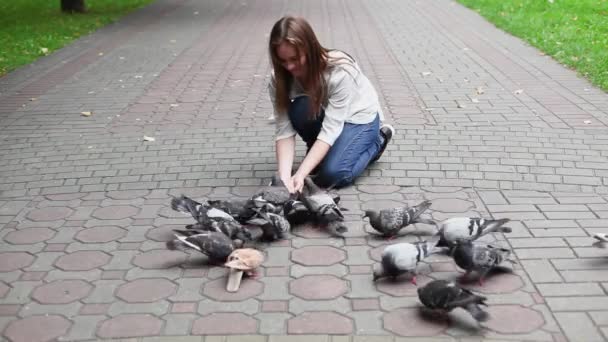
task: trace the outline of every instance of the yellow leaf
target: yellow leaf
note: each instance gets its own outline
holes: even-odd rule
[[[91,116],[92,114],[92,112],[88,111],[85,111],[81,112],[81,115],[87,117]]]

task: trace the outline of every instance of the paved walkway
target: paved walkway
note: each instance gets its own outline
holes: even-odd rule
[[[10,341],[85,340],[155,336],[200,335],[167,341],[398,341],[402,337],[432,337],[436,340],[601,341],[608,337],[608,251],[591,248],[591,232],[608,233],[608,96],[557,63],[483,21],[474,13],[448,0],[412,1],[159,0],[154,4],[66,48],[0,80],[0,337]],[[298,228],[292,238],[266,247],[268,258],[258,280],[247,280],[236,295],[224,292],[225,269],[203,266],[203,257],[164,250],[171,230],[191,221],[168,207],[170,195],[183,193],[198,198],[223,198],[248,195],[267,180],[275,167],[267,86],[269,69],[265,42],[272,23],[284,13],[299,13],[310,19],[325,45],[351,51],[377,86],[388,116],[399,130],[387,154],[355,186],[341,191],[343,202],[349,209],[350,233],[344,243],[308,227]],[[489,296],[491,319],[483,330],[475,330],[469,317],[456,311],[449,322],[426,322],[419,315],[414,286],[408,283],[371,283],[371,268],[386,241],[371,238],[360,218],[361,210],[432,199],[432,215],[436,220],[462,214],[512,218],[513,232],[499,242],[513,248],[520,263],[514,273],[492,276],[480,291]],[[456,267],[445,256],[435,256],[421,268],[420,282],[456,276]],[[432,230],[422,226],[399,241],[412,241]],[[144,135],[156,138],[153,142],[141,141]],[[253,336],[223,338],[234,333]]]

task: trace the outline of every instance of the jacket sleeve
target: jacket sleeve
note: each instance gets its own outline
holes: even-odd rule
[[[273,79],[271,79],[268,85],[269,96],[273,106],[273,115],[275,119],[275,127],[276,125],[275,134],[275,140],[280,140],[294,136],[296,133],[288,117],[287,113],[278,113],[276,106],[276,90],[274,84]]]

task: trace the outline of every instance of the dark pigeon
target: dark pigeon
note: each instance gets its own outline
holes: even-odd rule
[[[375,281],[381,278],[388,277],[395,278],[403,274],[408,273],[412,275],[411,282],[416,286],[416,270],[418,263],[441,249],[436,248],[437,239],[426,241],[422,241],[414,243],[399,243],[386,246],[381,255],[381,263],[374,266],[373,279]]]
[[[258,214],[262,220],[259,225],[262,230],[262,239],[269,241],[273,241],[278,240],[284,238],[285,233],[287,233],[291,228],[289,221],[284,217],[278,214],[272,212],[268,212],[263,208],[259,210],[256,210]]]
[[[469,240],[458,240],[452,251],[452,256],[456,264],[462,269],[466,270],[465,277],[471,272],[475,271],[479,273],[479,284],[483,286],[483,279],[488,272],[502,263],[506,261],[513,263],[516,263],[514,261],[509,259],[511,252],[509,249],[501,248],[489,245],[476,244]]]
[[[273,211],[278,214],[282,209],[284,204],[291,199],[293,199],[293,195],[289,193],[288,189],[280,178],[277,172],[273,176],[270,184],[257,190],[254,194],[251,199],[255,205],[255,207],[260,208],[265,205],[268,204],[272,205],[273,208],[277,208]]]
[[[328,192],[318,187],[310,177],[306,177],[304,181],[304,186],[302,190],[301,199],[309,210],[317,219],[320,223],[325,224],[336,221],[344,221],[344,216],[340,208],[336,203],[333,196]]]
[[[431,220],[421,218],[420,215],[431,206],[431,201],[424,201],[421,203],[412,207],[406,207],[408,206],[380,210],[379,212],[372,210],[366,210],[363,218],[368,217],[372,228],[379,232],[382,236],[389,237],[393,237],[397,235],[400,230],[411,224],[419,223],[423,223],[435,225],[435,222]]]
[[[175,239],[167,242],[166,245],[169,250],[180,250],[184,251],[191,250],[195,250],[208,256],[210,260],[220,262],[225,262],[227,258],[236,248],[240,248],[242,245],[242,241],[232,241],[229,237],[224,234],[219,232],[188,230],[174,230]]]
[[[206,202],[210,205],[208,206],[224,211],[230,215],[238,221],[243,224],[257,213],[252,209],[256,207],[251,199],[232,199],[230,200],[210,200]]]
[[[466,310],[479,322],[483,322],[489,320],[489,315],[486,311],[482,310],[481,306],[488,306],[485,302],[488,298],[476,294],[466,289],[457,286],[454,282],[443,280],[434,280],[417,290],[420,301],[426,307],[433,310],[437,310],[445,312],[449,312],[456,308],[460,307]]]
[[[443,221],[438,224],[438,233],[440,237],[438,246],[443,246],[452,247],[457,240],[467,240],[471,241],[476,240],[482,236],[494,232],[510,233],[512,229],[503,225],[511,220],[505,218],[496,220],[479,218],[459,217],[455,217]]]

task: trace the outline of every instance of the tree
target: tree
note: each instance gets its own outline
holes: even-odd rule
[[[70,13],[83,13],[86,11],[85,0],[61,0],[61,9],[63,12]]]

